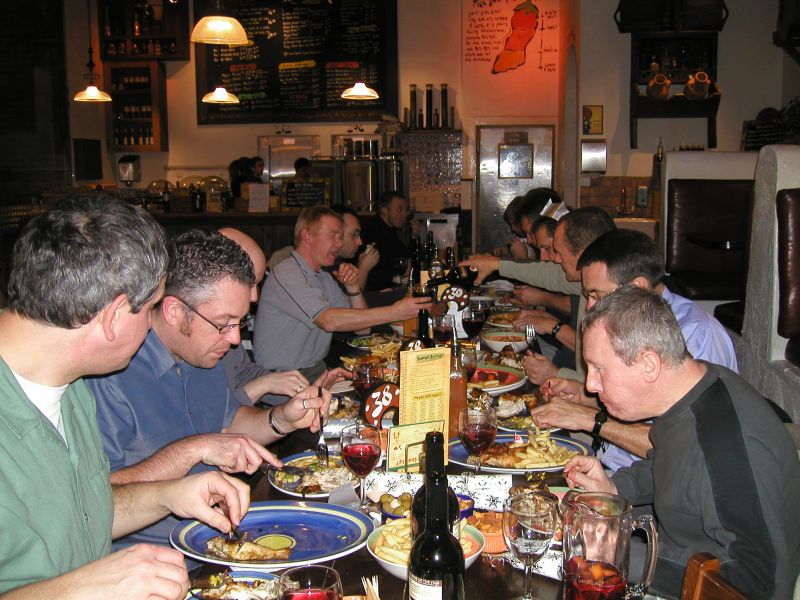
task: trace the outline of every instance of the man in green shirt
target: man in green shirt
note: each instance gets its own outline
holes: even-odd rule
[[[0,598],[129,598],[184,598],[189,582],[182,555],[171,549],[140,544],[109,555],[111,539],[135,531],[171,513],[200,519],[224,532],[240,522],[249,505],[249,491],[245,485],[216,471],[162,482],[110,486],[108,461],[103,451],[95,415],[94,398],[80,377],[124,369],[150,329],[150,310],[160,299],[169,256],[164,232],[147,213],[123,202],[94,200],[69,201],[30,222],[16,241],[8,289],[8,308],[0,314],[0,520],[3,524],[0,540]]]

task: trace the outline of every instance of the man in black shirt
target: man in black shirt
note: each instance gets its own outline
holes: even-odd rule
[[[365,220],[361,234],[362,239],[365,245],[372,243],[380,255],[380,259],[375,267],[370,271],[367,283],[367,290],[384,290],[393,286],[393,279],[398,273],[399,259],[410,257],[410,251],[400,238],[399,232],[406,224],[410,211],[410,202],[397,191],[386,191],[378,200],[378,213],[375,217]]]

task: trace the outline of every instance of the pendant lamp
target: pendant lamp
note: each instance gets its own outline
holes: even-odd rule
[[[191,42],[232,46],[249,44],[245,29],[237,19],[222,15],[221,2],[217,0],[216,5],[216,15],[205,16],[199,20],[193,29],[190,38]]]
[[[93,58],[91,14],[90,0],[87,0],[87,29],[89,42],[88,49],[88,61],[86,65],[88,72],[82,77],[88,81],[86,89],[79,92],[74,96],[73,100],[79,102],[111,102],[111,96],[98,88],[95,83],[99,76],[94,73],[95,64]]]
[[[344,90],[341,95],[342,99],[355,100],[372,100],[379,99],[379,94],[373,89],[367,86],[362,82],[357,82],[351,87]]]
[[[207,93],[202,99],[202,103],[223,104],[239,104],[239,99],[236,95],[229,93],[223,86],[219,86],[212,92]]]

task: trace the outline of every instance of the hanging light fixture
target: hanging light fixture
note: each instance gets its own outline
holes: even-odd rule
[[[228,92],[223,86],[219,86],[212,92],[207,93],[202,99],[202,103],[225,104],[237,104],[240,102],[237,96]]]
[[[362,82],[357,82],[351,87],[344,90],[341,95],[342,99],[355,100],[372,100],[379,99],[379,94],[373,89],[367,86]]]
[[[87,0],[87,27],[89,43],[88,48],[88,61],[86,65],[88,72],[82,77],[88,81],[86,89],[79,92],[74,96],[73,100],[80,102],[107,102],[111,101],[111,97],[105,92],[99,89],[95,84],[96,80],[100,77],[94,73],[95,64],[93,58],[91,12],[90,0]]]
[[[221,4],[220,0],[216,1],[216,15],[205,16],[199,20],[193,29],[190,38],[191,42],[232,46],[249,44],[246,32],[242,25],[237,19],[222,15]]]

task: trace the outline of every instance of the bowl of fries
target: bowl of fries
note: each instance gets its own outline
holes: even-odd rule
[[[411,528],[411,521],[407,517],[388,522],[371,533],[367,541],[367,548],[369,552],[377,561],[383,569],[399,579],[407,580],[408,562],[412,545]],[[485,545],[485,540],[481,532],[471,525],[462,523],[460,541],[465,557],[465,568],[469,568],[481,554]]]

